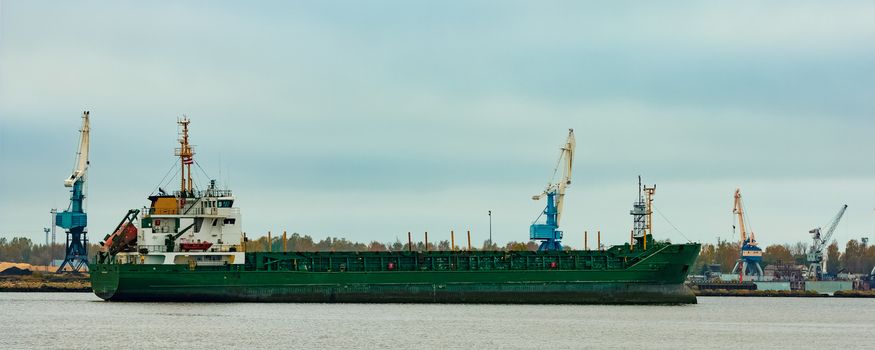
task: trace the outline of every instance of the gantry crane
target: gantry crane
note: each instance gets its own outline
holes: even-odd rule
[[[558,230],[560,220],[563,209],[565,192],[567,187],[571,183],[572,165],[575,147],[575,139],[572,128],[569,131],[566,142],[562,148],[557,165],[554,169],[552,178],[548,183],[545,190],[541,193],[532,197],[535,200],[539,200],[546,195],[546,207],[530,226],[530,239],[541,241],[538,251],[553,250],[561,250],[562,232]],[[554,181],[560,167],[563,169],[561,179]],[[542,215],[546,215],[546,223],[537,223]]]
[[[72,173],[64,182],[65,187],[71,187],[71,196],[68,208],[62,212],[56,213],[56,225],[66,230],[66,245],[64,261],[59,266],[58,273],[63,272],[66,266],[70,266],[73,272],[78,272],[83,269],[87,269],[88,260],[87,253],[87,216],[85,212],[85,193],[86,175],[89,164],[89,135],[90,131],[89,116],[89,111],[84,111],[82,117],[82,126],[80,130],[80,140],[75,163]]]
[[[809,277],[813,279],[818,280],[822,278],[822,274],[826,271],[826,260],[823,258],[825,249],[831,239],[833,234],[845,212],[848,206],[844,204],[839,211],[829,224],[827,231],[824,234],[820,226],[809,231],[812,237],[813,242],[806,257],[809,264]]]
[[[740,189],[736,189],[734,196],[734,206],[733,213],[737,216],[738,226],[740,230],[740,257],[733,269],[732,273],[738,273],[740,281],[744,281],[744,276],[750,271],[752,275],[763,276],[763,271],[761,265],[763,250],[759,248],[753,232],[748,232],[745,223],[745,215],[741,196]]]

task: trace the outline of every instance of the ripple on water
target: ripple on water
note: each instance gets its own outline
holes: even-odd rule
[[[457,349],[480,348],[542,348],[557,349],[592,348],[683,348],[738,349],[743,342],[745,348],[775,349],[780,348],[866,348],[864,340],[870,338],[875,330],[875,299],[809,298],[754,298],[700,297],[698,305],[672,306],[475,305],[194,303],[108,303],[88,293],[0,293],[3,325],[0,329],[0,348],[86,348],[90,349],[117,348],[123,342],[138,348],[174,348],[187,347],[256,348],[303,347],[315,349],[386,348],[444,348]],[[61,330],[65,329],[83,329],[82,336],[67,337]],[[75,326],[84,319],[82,328]]]

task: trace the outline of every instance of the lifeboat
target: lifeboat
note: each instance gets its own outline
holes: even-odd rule
[[[180,243],[180,249],[187,252],[190,251],[205,251],[212,246],[212,242],[188,242],[184,243]]]
[[[137,230],[136,226],[130,223],[125,223],[105,239],[103,246],[104,252],[113,249],[124,249],[128,247],[132,247],[136,241],[137,237]]]

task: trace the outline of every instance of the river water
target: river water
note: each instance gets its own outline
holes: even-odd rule
[[[89,293],[0,293],[0,349],[130,349],[177,348],[250,349],[255,348],[350,349],[577,349],[581,348],[608,349],[636,348],[641,349],[875,349],[875,299],[813,298],[762,298],[700,297],[698,305],[674,306],[462,305],[348,304],[156,303],[106,303]]]

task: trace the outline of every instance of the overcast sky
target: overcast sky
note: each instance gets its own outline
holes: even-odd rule
[[[655,236],[674,241],[732,239],[733,191],[741,187],[752,227],[762,245],[809,240],[807,230],[827,223],[844,203],[850,206],[834,238],[841,241],[875,234],[875,1],[667,2],[496,1],[195,2],[53,2],[0,0],[0,237],[24,235],[40,241],[52,207],[66,208],[69,195],[62,182],[72,171],[82,110],[91,110],[91,167],[88,174],[89,233],[94,243],[111,230],[129,208],[141,207],[175,161],[176,119],[189,115],[201,187],[209,176],[234,190],[250,237],[285,230],[321,237],[338,236],[360,241],[405,239],[408,231],[437,240],[470,229],[478,243],[488,237],[488,210],[492,210],[495,241],[528,240],[528,227],[545,205],[531,200],[549,180],[568,128],[575,128],[577,144],[573,183],[568,190],[562,224],[568,245],[581,247],[583,230],[600,231],[609,244],[627,240],[639,173],[647,184],[657,183]]]

